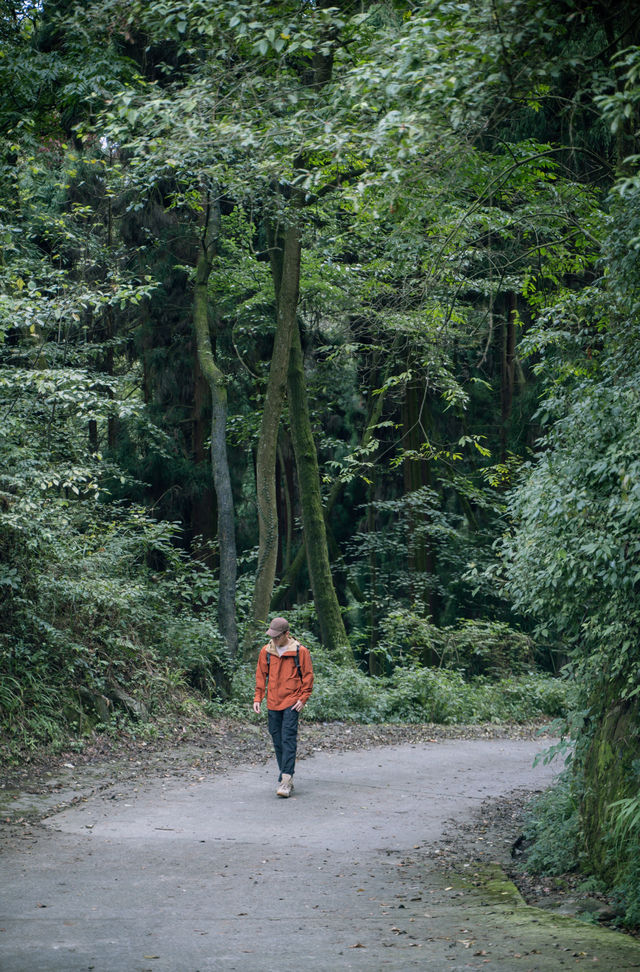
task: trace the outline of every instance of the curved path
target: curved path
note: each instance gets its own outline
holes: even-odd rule
[[[449,969],[554,970],[598,960],[600,968],[640,969],[640,946],[608,931],[614,964],[606,964],[582,937],[589,929],[569,919],[560,938],[534,920],[534,937],[509,900],[489,899],[441,873],[429,846],[439,839],[446,821],[466,819],[483,800],[519,789],[541,789],[551,780],[553,767],[531,763],[549,741],[501,740],[456,740],[317,756],[299,763],[293,798],[277,799],[273,765],[243,768],[217,777],[152,779],[124,792],[115,786],[47,819],[33,844],[11,846],[3,856],[0,892],[0,968],[5,972],[210,972],[217,969],[238,972],[325,972],[356,968],[364,972]]]

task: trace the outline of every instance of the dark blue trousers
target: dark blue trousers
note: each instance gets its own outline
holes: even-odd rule
[[[283,773],[293,776],[294,772],[297,748],[297,738],[299,715],[298,711],[290,707],[282,710],[268,710],[268,725],[271,736],[280,773],[280,781]]]

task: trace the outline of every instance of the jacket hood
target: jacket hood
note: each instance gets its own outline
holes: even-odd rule
[[[299,647],[299,642],[294,638],[293,638],[290,633],[289,640],[283,650],[282,654],[295,654],[296,649]],[[266,647],[267,653],[272,654],[277,656],[279,653],[277,648],[274,644],[273,640],[270,640],[265,647]]]

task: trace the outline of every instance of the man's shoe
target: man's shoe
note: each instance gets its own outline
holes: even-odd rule
[[[292,775],[283,773],[281,782],[276,792],[279,797],[289,798],[293,790]]]

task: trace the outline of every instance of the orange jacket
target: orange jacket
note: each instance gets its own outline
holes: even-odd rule
[[[305,704],[311,694],[313,686],[313,670],[309,650],[291,638],[284,652],[280,657],[272,641],[262,647],[259,654],[256,671],[256,685],[254,701],[261,702],[265,695],[266,687],[268,709],[279,710],[291,707],[300,699]],[[299,661],[302,674],[301,679],[296,666],[296,648],[299,648]],[[269,655],[268,681],[267,685],[267,655]]]

